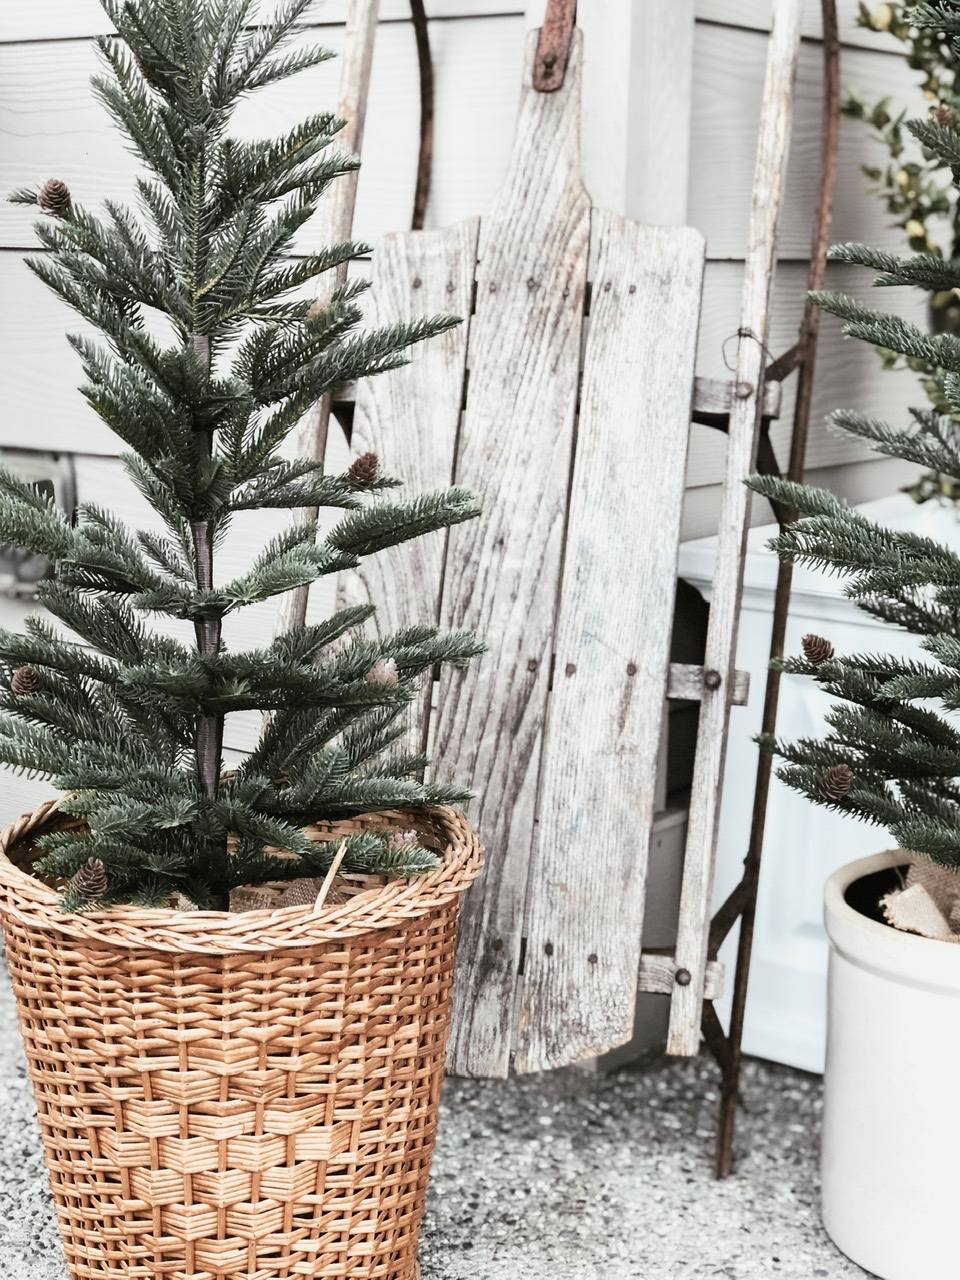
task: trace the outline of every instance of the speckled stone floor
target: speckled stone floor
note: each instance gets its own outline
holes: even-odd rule
[[[820,1228],[817,1207],[817,1150],[820,1114],[820,1081],[816,1077],[765,1062],[746,1062],[735,1175],[721,1184],[711,1178],[710,1162],[717,1105],[717,1071],[709,1060],[655,1060],[603,1076],[583,1068],[501,1082],[448,1081],[422,1244],[422,1280],[691,1280],[695,1277],[861,1280],[868,1274],[839,1254]],[[56,1229],[9,991],[5,978],[0,989],[0,1272],[4,1280],[66,1280]]]

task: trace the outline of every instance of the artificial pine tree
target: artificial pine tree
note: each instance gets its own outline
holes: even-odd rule
[[[65,911],[122,901],[157,907],[180,893],[201,908],[224,908],[234,886],[324,873],[334,847],[303,834],[305,824],[388,808],[433,805],[466,798],[460,787],[419,783],[424,759],[397,751],[402,714],[437,663],[466,661],[480,650],[472,636],[419,625],[380,640],[358,633],[373,608],[350,608],[247,653],[226,647],[230,621],[239,609],[359,564],[361,557],[478,514],[473,496],[458,487],[394,503],[382,493],[396,484],[367,453],[342,474],[325,474],[320,463],[284,458],[282,444],[303,415],[336,384],[398,367],[408,347],[457,323],[445,316],[361,332],[360,280],[338,289],[327,307],[302,297],[302,286],[364,250],[354,243],[293,257],[294,240],[329,183],[358,163],[332,148],[341,121],[316,113],[279,138],[249,142],[229,136],[230,118],[241,99],[331,56],[299,39],[309,0],[281,0],[259,24],[255,0],[101,0],[118,36],[97,41],[107,69],[93,87],[147,170],[137,183],[137,210],[109,201],[99,217],[81,207],[57,178],[12,197],[47,214],[36,226],[44,252],[28,265],[101,334],[105,342],[69,338],[83,365],[87,400],[127,447],[123,465],[161,521],[165,532],[131,531],[100,507],[84,505],[73,522],[7,469],[0,469],[0,539],[49,557],[55,573],[38,591],[49,616],[28,619],[25,634],[0,633],[0,761],[49,778],[70,795],[61,806],[88,826],[46,835],[37,872],[60,885]],[[217,575],[217,551],[236,511],[341,508],[344,514],[325,537],[300,518],[261,549],[248,573],[226,582]],[[343,869],[409,876],[435,864],[436,855],[408,841],[366,834],[350,838]],[[251,708],[271,713],[262,741],[232,776],[221,776],[224,716]],[[183,624],[176,640],[150,627],[156,615]]]
[[[942,866],[960,872],[960,644],[960,558],[948,548],[914,534],[879,527],[828,492],[773,479],[753,477],[751,488],[796,510],[802,516],[770,543],[782,558],[811,564],[847,576],[846,594],[865,612],[920,636],[930,660],[906,661],[879,654],[836,654],[828,639],[809,635],[803,642],[804,656],[783,661],[783,671],[812,677],[828,694],[841,700],[826,717],[831,730],[823,739],[761,743],[789,761],[778,776],[812,800],[888,828],[903,848],[924,854]],[[911,410],[912,422],[901,429],[846,409],[831,415],[832,426],[883,454],[898,457],[960,481],[960,337],[950,332],[932,334],[839,294],[820,293],[817,304],[845,320],[844,333],[929,365],[934,371],[947,413],[931,408]],[[876,286],[912,286],[937,291],[960,290],[960,262],[927,251],[904,259],[854,243],[834,248],[832,259],[873,268]],[[955,186],[960,187],[960,128],[953,110],[908,123],[927,154],[951,168]],[[945,32],[960,55],[960,0],[941,0],[909,11],[913,26]]]

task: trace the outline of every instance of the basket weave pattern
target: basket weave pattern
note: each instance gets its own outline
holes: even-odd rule
[[[308,906],[238,914],[144,911],[129,906],[77,917],[59,914],[55,893],[16,865],[30,865],[32,839],[57,819],[52,803],[18,821],[0,837],[0,913],[68,1263],[75,1280],[289,1280],[305,1276],[320,1280],[414,1280],[418,1231],[433,1148],[448,1026],[459,896],[480,869],[482,851],[470,826],[455,812],[373,815],[323,831],[332,839],[359,828],[417,825],[423,843],[446,851],[442,867],[417,879],[361,889],[350,901],[312,913]]]

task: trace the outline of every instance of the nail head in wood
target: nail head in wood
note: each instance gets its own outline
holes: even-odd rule
[[[715,690],[719,689],[722,683],[722,677],[720,673],[714,669],[704,669],[703,682],[706,689]]]
[[[643,992],[670,995],[676,993],[677,989],[675,960],[673,956],[644,951],[641,957],[638,990]],[[724,982],[724,967],[720,962],[707,961],[704,977],[703,997],[708,1000],[716,1000],[722,998]]]
[[[681,986],[688,986],[692,980],[692,976],[689,970],[685,968],[680,968],[676,971],[675,978],[675,982]]]
[[[754,393],[754,385],[748,381],[740,381],[736,383],[735,394],[737,398],[743,400],[748,398]]]

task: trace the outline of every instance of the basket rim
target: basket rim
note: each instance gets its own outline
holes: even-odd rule
[[[395,880],[353,896],[348,902],[325,905],[317,915],[309,905],[231,913],[219,911],[179,911],[172,908],[147,909],[125,904],[103,911],[68,915],[60,912],[57,892],[18,867],[6,854],[9,848],[43,832],[57,817],[61,797],[45,802],[0,831],[0,915],[25,927],[58,935],[62,939],[123,949],[145,948],[196,954],[225,954],[308,947],[353,938],[370,932],[393,929],[445,906],[468,888],[483,866],[483,845],[463,814],[447,806],[408,811],[388,810],[362,815],[348,823],[317,824],[334,838],[338,830],[361,825],[413,826],[433,835],[444,855],[440,865],[421,876]]]

